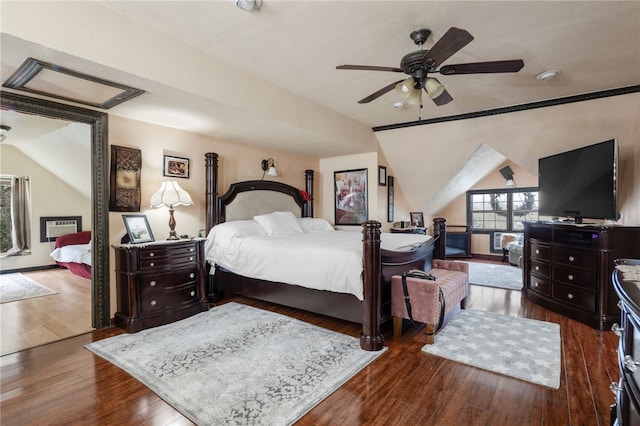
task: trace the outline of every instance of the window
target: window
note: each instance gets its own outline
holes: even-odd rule
[[[31,202],[29,176],[20,176],[2,175],[0,178],[0,252],[2,256],[15,255],[27,255],[31,253]]]
[[[0,253],[5,253],[12,247],[11,228],[11,179],[2,175],[0,178]]]
[[[467,223],[472,226],[473,232],[491,232],[495,231],[518,232],[523,230],[523,222],[529,221],[545,220],[549,218],[538,216],[538,188],[532,187],[528,188],[514,188],[495,190],[476,190],[467,192]]]

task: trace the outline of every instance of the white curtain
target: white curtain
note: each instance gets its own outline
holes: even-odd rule
[[[13,176],[11,183],[11,205],[12,247],[7,253],[7,255],[21,255],[30,254],[31,242],[31,203],[30,184],[29,177],[25,176]]]

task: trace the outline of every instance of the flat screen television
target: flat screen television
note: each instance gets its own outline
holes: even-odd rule
[[[573,218],[576,223],[582,223],[584,218],[597,219],[611,219],[616,220],[620,217],[617,208],[617,156],[618,148],[616,139],[612,139],[603,142],[539,159],[539,215],[546,216]]]

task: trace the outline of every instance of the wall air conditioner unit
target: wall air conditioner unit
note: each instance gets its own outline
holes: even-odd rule
[[[40,217],[40,242],[46,242],[55,241],[57,237],[64,235],[76,233],[82,231],[82,220],[81,216],[75,216],[71,217]]]

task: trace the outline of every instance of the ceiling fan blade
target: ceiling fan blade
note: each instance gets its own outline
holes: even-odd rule
[[[357,102],[361,104],[368,103],[386,93],[394,89],[397,84],[405,80],[403,79],[392,83],[388,85],[366,97]]]
[[[423,64],[432,64],[433,67],[437,67],[446,60],[473,40],[474,38],[470,33],[465,30],[454,27],[451,27],[426,53],[423,59]]]
[[[336,67],[336,69],[355,70],[381,71],[400,72],[404,72],[402,69],[395,67],[376,66],[360,65],[341,65]]]
[[[439,71],[442,75],[466,74],[489,73],[506,73],[517,72],[524,67],[524,62],[520,59],[514,60],[495,61],[459,64],[442,66]]]
[[[437,106],[441,106],[447,104],[452,101],[454,101],[452,97],[446,89],[445,89],[443,93],[439,96],[438,97],[433,99],[433,101],[436,105]]]

